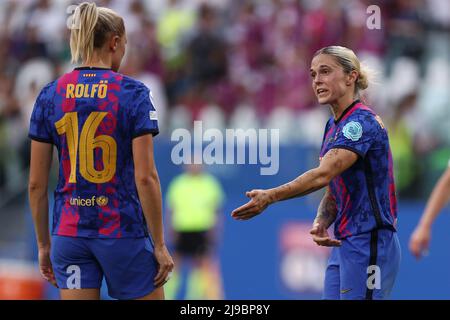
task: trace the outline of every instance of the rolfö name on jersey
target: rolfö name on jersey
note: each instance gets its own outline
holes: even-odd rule
[[[100,99],[106,98],[107,94],[108,86],[106,81],[100,81],[100,83],[90,84],[68,84],[66,88],[66,98],[102,98]]]

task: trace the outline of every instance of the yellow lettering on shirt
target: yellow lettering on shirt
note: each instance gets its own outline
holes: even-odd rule
[[[98,98],[102,99],[107,97],[108,85],[101,81],[100,83],[92,84],[67,84],[66,91],[66,98]]]

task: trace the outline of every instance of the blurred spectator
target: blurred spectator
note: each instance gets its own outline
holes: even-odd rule
[[[423,61],[425,50],[425,28],[423,15],[425,2],[422,0],[394,0],[385,4],[389,8],[390,16],[386,28],[388,32],[387,38],[386,69],[389,76],[392,64],[398,57],[405,56],[413,59],[418,63],[421,70],[421,75],[424,75],[424,65]]]
[[[227,79],[227,73],[228,69],[227,62],[227,49],[226,44],[222,36],[218,31],[218,27],[217,14],[214,8],[206,4],[202,4],[198,10],[198,19],[197,28],[187,46],[187,63],[186,63],[188,82],[188,91],[187,96],[184,102],[192,111],[195,119],[203,107],[208,103],[217,103],[222,105],[221,97],[217,92],[219,88]]]
[[[207,4],[203,4],[199,9],[199,14],[198,29],[188,46],[188,62],[187,67],[194,86],[205,87],[209,85],[214,85],[225,77],[227,71],[226,46],[217,28],[216,13],[213,8],[208,6]]]
[[[156,32],[156,26],[153,20],[144,19],[142,24],[142,28],[140,32],[136,36],[138,44],[137,47],[141,53],[144,62],[143,69],[163,79],[165,74],[164,63],[161,52],[160,47],[157,41]]]
[[[168,0],[168,7],[159,18],[158,22],[157,33],[159,42],[162,48],[165,59],[170,64],[176,64],[175,60],[182,52],[183,40],[186,35],[195,24],[195,13],[190,10],[192,9],[186,6],[178,0]]]
[[[49,53],[47,49],[47,45],[44,41],[39,38],[37,28],[31,26],[27,26],[23,33],[12,39],[12,44],[11,53],[17,57],[20,62],[25,62],[28,60],[39,57],[48,57]]]
[[[414,149],[414,138],[412,133],[406,122],[406,116],[415,106],[417,98],[417,93],[413,92],[400,100],[396,106],[394,106],[394,113],[393,117],[389,119],[388,126],[389,138],[392,150],[396,186],[399,196],[409,196],[417,191],[414,187],[412,183],[417,176],[417,172],[414,160],[415,156]]]

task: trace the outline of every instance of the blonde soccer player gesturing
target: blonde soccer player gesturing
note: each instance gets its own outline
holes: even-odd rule
[[[320,245],[333,247],[326,271],[324,293],[324,299],[387,299],[390,294],[400,265],[400,248],[396,230],[397,210],[392,161],[387,132],[380,118],[367,106],[359,100],[359,91],[367,88],[368,84],[367,75],[355,54],[350,49],[338,46],[330,46],[319,50],[313,57],[310,70],[313,89],[320,104],[330,106],[332,116],[326,124],[320,156],[320,163],[318,167],[308,171],[291,182],[275,188],[266,190],[253,190],[247,193],[250,201],[232,212],[232,216],[238,220],[246,220],[258,215],[271,204],[283,200],[306,195],[322,188],[327,189],[321,202],[311,232],[314,241]],[[334,221],[334,239],[330,238],[327,230]]]

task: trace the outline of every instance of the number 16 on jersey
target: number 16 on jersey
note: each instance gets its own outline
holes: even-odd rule
[[[78,112],[67,112],[55,125],[57,131],[59,135],[66,135],[66,139],[68,147],[71,169],[70,174],[69,183],[76,183],[76,172],[78,156],[79,154],[79,169],[81,176],[91,183],[105,183],[109,181],[114,177],[116,170],[116,165],[117,145],[113,137],[106,135],[95,136],[98,127],[108,112],[92,112],[87,119],[81,131],[81,135],[79,138],[78,123]],[[94,164],[94,148],[102,148],[103,171],[96,170]]]

